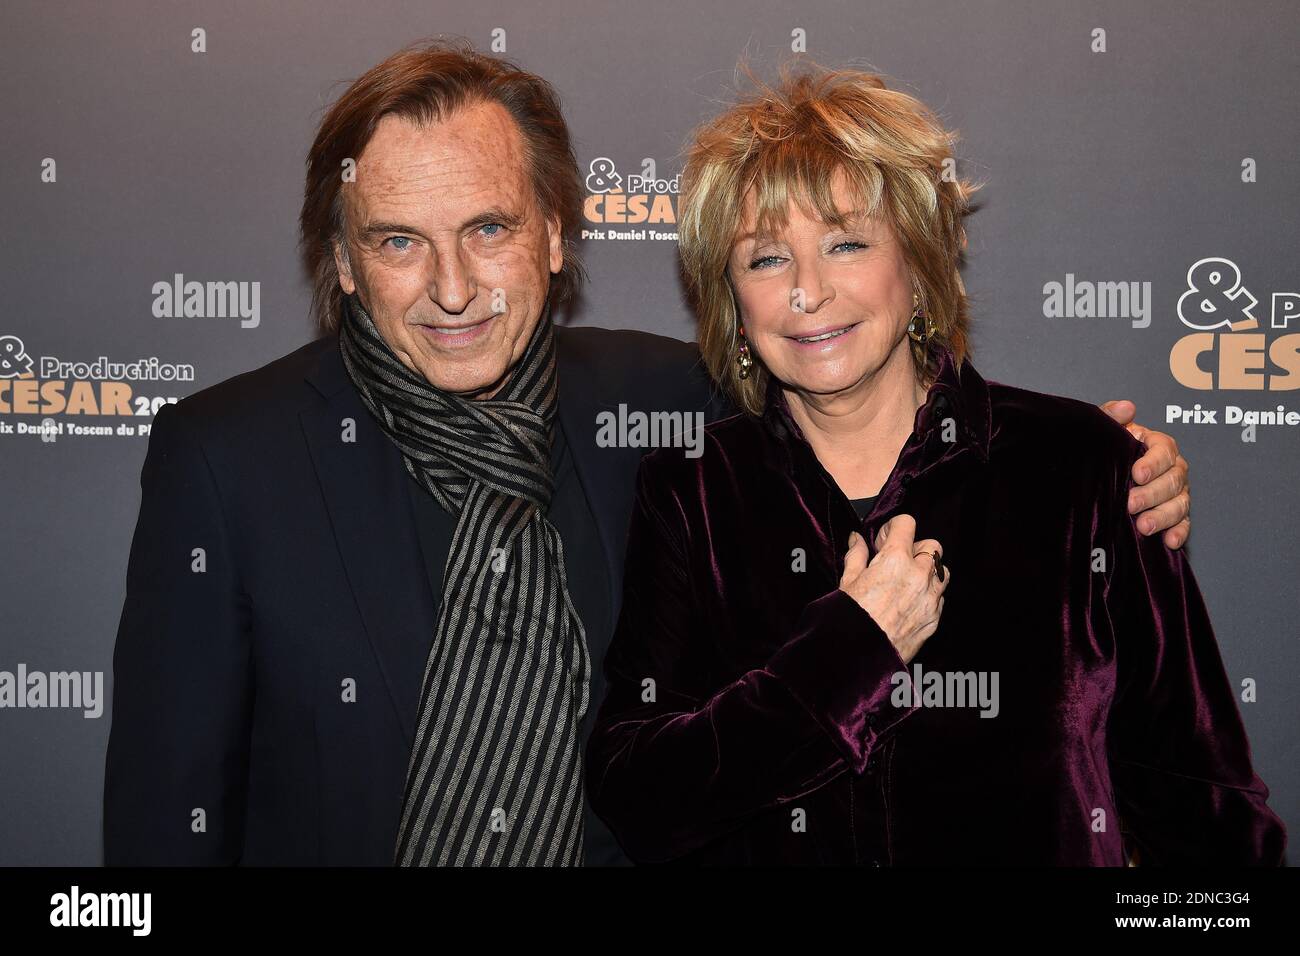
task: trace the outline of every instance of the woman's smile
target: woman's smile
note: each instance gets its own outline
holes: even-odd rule
[[[854,323],[846,325],[829,326],[813,330],[797,336],[786,336],[787,340],[794,344],[796,348],[821,351],[827,351],[836,347],[844,338],[852,333],[861,323]]]

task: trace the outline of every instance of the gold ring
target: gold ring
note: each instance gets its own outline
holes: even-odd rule
[[[920,551],[915,556],[923,554],[930,556],[933,562],[933,570],[941,584],[945,579],[945,571],[941,554],[937,552],[925,551]]]

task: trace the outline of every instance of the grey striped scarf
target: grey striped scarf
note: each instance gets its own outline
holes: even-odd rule
[[[587,709],[590,668],[583,627],[568,594],[561,538],[545,516],[554,490],[549,454],[556,413],[556,372],[553,329],[548,307],[503,388],[492,399],[473,401],[437,389],[393,355],[355,294],[349,296],[338,336],[345,365],[368,410],[401,451],[408,471],[457,521],[444,574],[440,610],[423,678],[416,736],[409,763],[395,855],[396,866],[583,865],[583,784],[579,725]]]

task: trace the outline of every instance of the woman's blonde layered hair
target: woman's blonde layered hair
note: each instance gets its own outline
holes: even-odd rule
[[[742,409],[760,415],[765,403],[768,375],[757,355],[748,378],[739,378],[740,312],[727,267],[749,192],[755,193],[758,232],[773,235],[786,225],[788,202],[796,201],[805,213],[837,228],[845,228],[847,212],[834,207],[831,187],[835,172],[842,169],[860,210],[887,220],[899,242],[922,308],[937,328],[928,346],[912,346],[921,378],[928,386],[937,367],[934,344],[951,350],[959,364],[968,351],[968,302],[958,269],[966,240],[963,220],[972,210],[969,199],[981,186],[957,178],[952,149],[958,139],[916,98],[888,88],[882,75],[853,69],[832,70],[807,61],[785,64],[776,87],[761,83],[746,69],[757,89],[696,130],[687,149],[679,217],[679,248],[687,286],[700,322],[698,343],[710,374]]]

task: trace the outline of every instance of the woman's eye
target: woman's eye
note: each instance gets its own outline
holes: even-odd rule
[[[409,244],[411,241],[408,237],[400,236],[387,238],[386,243],[390,243],[395,244],[391,247],[398,251],[405,251],[409,248]],[[399,243],[403,243],[405,245],[396,245]]]
[[[756,258],[749,263],[750,270],[760,270],[766,268],[772,263],[781,261],[781,257],[771,255]],[[845,240],[832,247],[832,251],[843,249],[854,251],[867,248],[867,244],[853,240]]]

